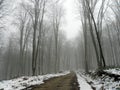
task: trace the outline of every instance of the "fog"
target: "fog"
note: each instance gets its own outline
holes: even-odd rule
[[[106,0],[107,1],[101,0],[64,0],[66,1],[60,0],[20,0],[22,1],[16,0],[0,0],[0,58],[0,78],[1,80],[5,79],[9,79],[26,75],[30,76],[35,75],[41,75],[51,73],[56,73],[62,71],[70,70],[74,71],[79,70],[83,70],[86,72],[93,70],[101,70],[108,67],[119,67],[120,63],[119,58],[120,60],[119,52],[120,54],[120,39],[119,34],[120,36],[119,29],[120,29],[119,24],[120,24],[119,17],[120,19],[119,12],[119,8],[118,8],[120,4],[119,0],[118,1]]]

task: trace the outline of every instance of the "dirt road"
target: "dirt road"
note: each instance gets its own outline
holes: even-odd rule
[[[48,80],[46,80],[44,84],[42,84],[39,86],[34,87],[32,90],[79,90],[78,85],[77,78],[75,74],[76,73],[71,72],[73,73],[71,73],[67,75],[58,77],[52,78]]]

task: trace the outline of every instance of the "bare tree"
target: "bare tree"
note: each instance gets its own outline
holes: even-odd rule
[[[36,68],[37,64],[36,66],[38,55],[38,50],[39,48],[38,47],[40,46],[41,32],[43,21],[44,16],[45,12],[46,0],[36,0],[31,2],[33,5],[34,6],[32,11],[30,10],[27,11],[31,11],[29,13],[31,17],[33,25],[33,42],[32,46],[33,44],[32,48],[33,46],[32,51],[32,71],[33,73],[31,74],[35,75],[36,73]],[[37,34],[37,30],[39,30],[39,34]]]
[[[105,7],[107,0],[106,2],[103,0],[100,1],[102,2],[98,13],[97,15],[98,15],[97,21],[94,15],[94,12],[96,11],[94,11],[96,7],[96,5],[98,2],[98,0],[89,0],[91,1],[85,0],[86,1],[82,0],[79,0],[80,5],[81,3],[82,9],[82,13],[83,17],[81,18],[82,22],[83,30],[84,34],[85,50],[85,64],[86,72],[88,72],[87,68],[88,70],[87,62],[88,62],[86,58],[88,57],[87,54],[88,56],[87,52],[88,54],[87,48],[88,50],[87,46],[88,48],[87,44],[88,40],[87,40],[89,33],[90,33],[92,41],[96,55],[97,59],[97,64],[99,69],[101,69],[101,68],[106,66],[105,59],[103,53],[102,44],[103,44],[101,40],[102,28],[103,28],[102,26],[104,15],[107,9],[107,7]]]
[[[55,66],[56,64],[55,68],[55,72],[59,71],[59,63],[58,56],[59,58],[58,53],[59,52],[58,49],[59,35],[60,28],[62,16],[63,16],[63,11],[61,7],[58,3],[59,2],[55,2],[53,6],[52,19],[54,20],[52,20],[54,32],[55,42]]]

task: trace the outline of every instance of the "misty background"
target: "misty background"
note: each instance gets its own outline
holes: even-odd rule
[[[64,0],[66,1],[60,0],[0,0],[0,73],[0,80],[13,78],[25,75],[41,75],[49,73],[56,73],[61,71],[72,70],[77,70],[81,69],[87,72],[92,70],[101,69],[108,67],[120,67],[120,55],[119,57],[120,51],[120,31],[119,33],[120,28],[119,24],[120,24],[119,16],[120,12],[119,6],[120,4],[120,0],[112,1],[114,0]]]

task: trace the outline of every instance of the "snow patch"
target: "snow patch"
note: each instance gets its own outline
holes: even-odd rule
[[[86,81],[87,79],[87,82],[93,87],[91,88],[95,88],[95,90],[120,90],[120,80],[116,81],[115,80],[113,77],[109,77],[109,76],[104,74],[101,76],[96,75],[95,72],[91,72],[91,74],[86,74],[80,71],[77,71],[78,76],[80,74]],[[119,68],[115,68],[113,69],[109,69],[103,70],[106,72],[113,74],[120,75],[120,69]],[[90,90],[88,89],[86,88],[86,90]]]
[[[53,74],[42,75],[36,76],[25,76],[15,79],[3,81],[0,82],[0,90],[19,90],[24,89],[33,85],[39,85],[45,82],[43,82],[43,81],[51,78],[65,75],[71,73],[67,71],[68,72]]]
[[[111,69],[103,70],[106,72],[113,74],[120,75],[120,69],[118,68],[114,68],[116,69]]]
[[[93,90],[89,84],[87,82],[81,75],[77,73],[78,82],[79,84],[80,90]]]

